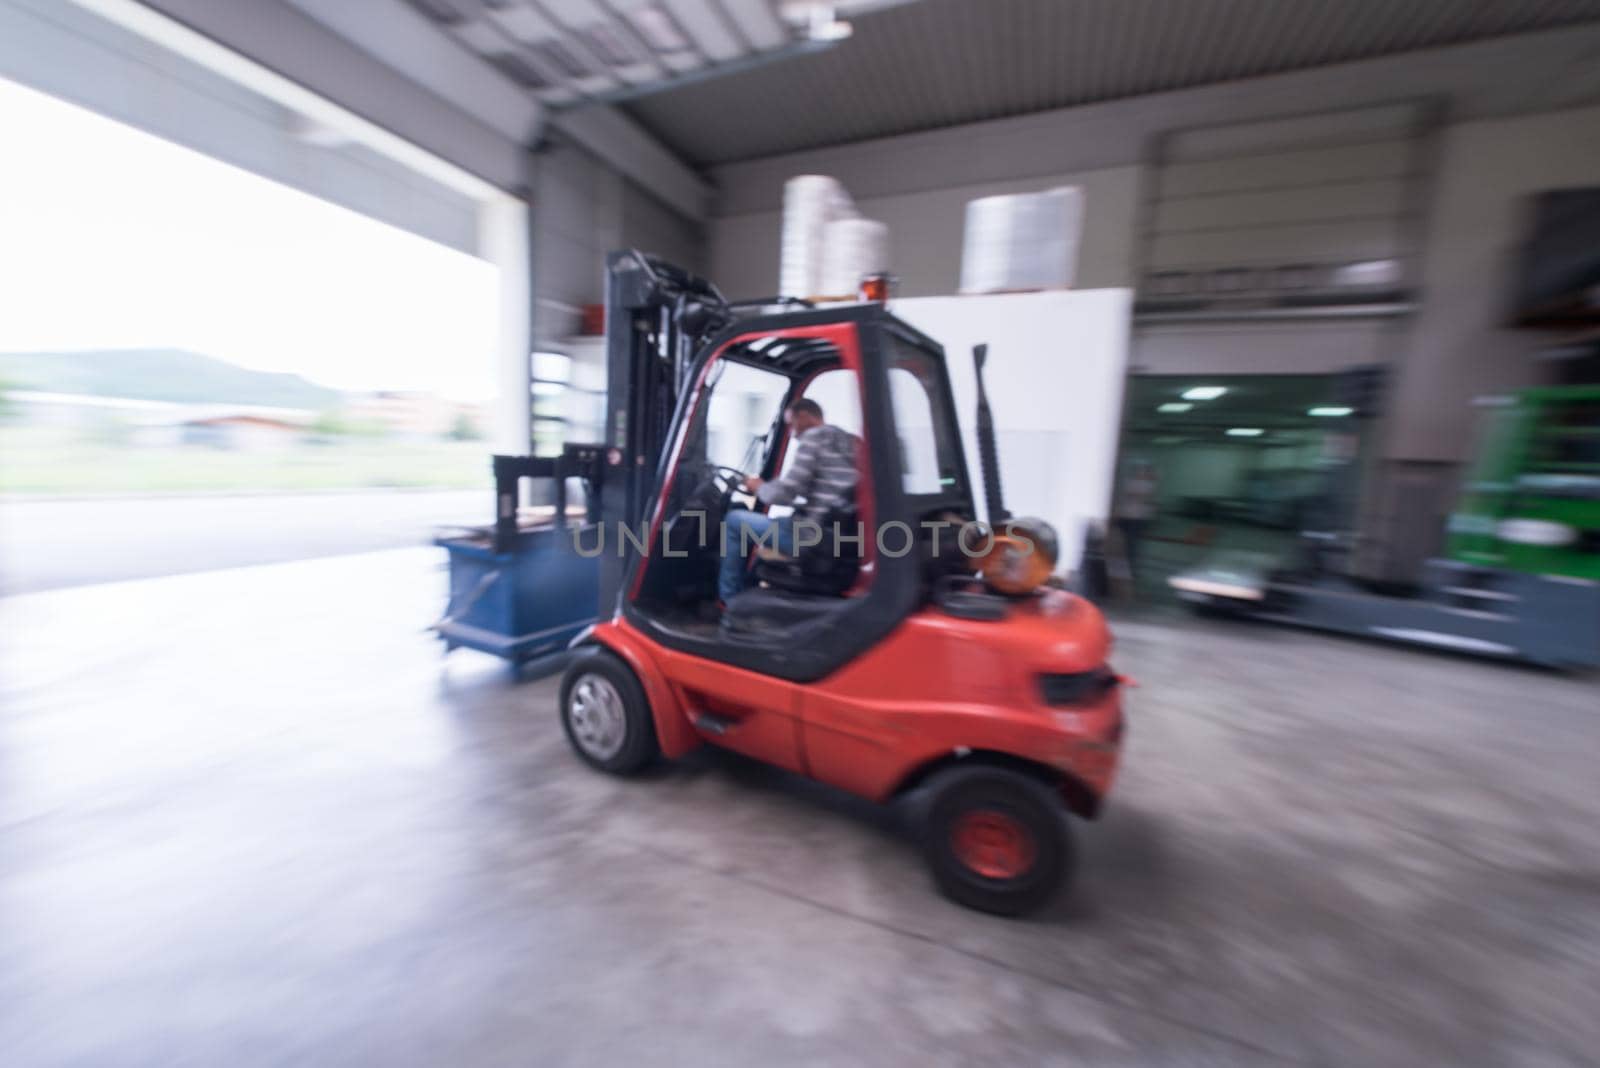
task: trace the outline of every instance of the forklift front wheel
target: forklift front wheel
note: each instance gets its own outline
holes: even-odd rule
[[[570,744],[579,757],[595,768],[620,776],[638,771],[658,756],[659,750],[651,712],[642,687],[626,664],[608,651],[597,649],[580,653],[566,671],[561,690],[561,721]]]
[[[985,912],[1012,917],[1030,912],[1045,904],[1055,893],[1070,868],[1071,848],[1059,801],[1043,783],[1010,769],[988,766],[950,769],[930,783],[931,796],[925,828],[925,852],[939,889],[954,902]]]

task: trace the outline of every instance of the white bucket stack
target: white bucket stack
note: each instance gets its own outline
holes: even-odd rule
[[[889,232],[886,224],[870,219],[852,218],[830,221],[823,230],[821,282],[817,293],[831,297],[855,297],[865,276],[889,273],[888,253]]]
[[[863,276],[888,271],[888,240],[886,225],[861,218],[845,188],[835,179],[820,175],[803,175],[791,179],[785,184],[780,269],[780,293],[786,296],[809,297],[854,297]]]
[[[1074,187],[1062,187],[1035,193],[993,196],[969,201],[966,212],[960,291],[968,294],[1072,287],[1074,283],[1083,213],[1081,189]]]

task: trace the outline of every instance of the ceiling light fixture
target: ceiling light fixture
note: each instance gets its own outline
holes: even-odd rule
[[[1240,427],[1226,429],[1226,435],[1238,437],[1258,437],[1264,434],[1264,430],[1260,428]]]
[[[1307,412],[1307,416],[1335,418],[1351,416],[1354,408],[1341,406],[1320,406],[1311,408]]]
[[[1184,400],[1193,401],[1207,401],[1219,398],[1227,392],[1226,387],[1214,386],[1197,386],[1187,390],[1181,395]]]
[[[780,9],[785,21],[804,30],[805,39],[814,42],[837,42],[848,38],[854,33],[851,23],[837,18],[834,4],[817,0],[791,0]]]
[[[1169,402],[1158,405],[1157,411],[1161,413],[1178,413],[1190,411],[1195,406],[1191,403],[1179,402]]]

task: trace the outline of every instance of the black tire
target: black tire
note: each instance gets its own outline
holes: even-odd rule
[[[1061,800],[1043,782],[1022,773],[993,765],[950,769],[933,780],[924,828],[924,850],[933,875],[942,893],[955,902],[980,911],[1005,916],[1018,916],[1038,909],[1054,896],[1071,869],[1072,851]]]
[[[564,731],[574,752],[592,767],[615,775],[628,775],[638,771],[656,759],[660,751],[650,707],[640,683],[628,666],[611,652],[599,648],[579,651],[564,674],[560,697],[560,713]]]

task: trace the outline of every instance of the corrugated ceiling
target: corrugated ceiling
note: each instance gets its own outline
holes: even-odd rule
[[[703,166],[1036,111],[1206,84],[1600,19],[1600,0],[921,0],[874,13],[853,15],[854,37],[833,49],[655,93],[624,105],[626,110],[688,161]]]

